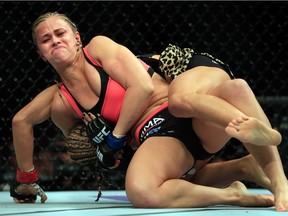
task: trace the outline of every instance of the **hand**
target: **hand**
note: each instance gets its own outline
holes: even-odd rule
[[[41,197],[41,203],[45,203],[45,202],[47,199],[47,197],[45,193],[41,187],[36,183],[26,184],[20,184],[15,181],[11,186],[10,189],[10,194],[13,199],[15,203],[35,203],[38,195]]]
[[[106,170],[110,170],[114,169],[118,167],[120,163],[120,159],[119,161],[118,156],[120,153],[120,151],[114,151],[108,147],[106,142],[104,142],[96,146],[96,154],[98,159],[102,166],[101,167]]]
[[[105,170],[109,170],[114,169],[119,166],[120,161],[116,158],[117,153],[119,149],[118,150],[118,146],[116,149],[112,148],[108,144],[109,141],[117,146],[118,145],[117,141],[119,139],[113,136],[112,135],[112,126],[106,121],[98,114],[95,116],[91,113],[86,114],[85,112],[83,115],[83,120],[87,127],[87,133],[88,137],[92,143],[93,143],[96,148],[96,154],[99,161],[102,166]],[[116,142],[113,142],[113,140],[116,140]]]
[[[92,143],[96,146],[103,142],[104,141],[108,140],[107,139],[108,134],[111,132],[112,128],[113,127],[98,114],[95,116],[91,113],[86,114],[85,112],[83,115],[83,120],[87,127],[87,131],[88,137]]]
[[[119,150],[123,148],[126,142],[126,136],[117,136],[113,135],[112,130],[113,128],[110,123],[109,123],[98,114],[95,116],[91,113],[85,114],[84,112],[83,116],[83,120],[87,127],[87,132],[88,136],[92,143],[96,146],[105,142],[107,143],[108,147],[114,151]]]
[[[10,187],[10,196],[13,197],[15,203],[35,203],[38,194],[41,198],[41,203],[43,203],[47,200],[47,196],[45,194],[43,190],[37,183],[39,179],[38,177],[37,170],[33,168],[31,171],[23,171],[18,169],[16,175],[16,180],[14,180]]]

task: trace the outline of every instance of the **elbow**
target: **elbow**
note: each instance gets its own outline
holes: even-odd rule
[[[152,82],[147,82],[143,87],[143,91],[146,93],[144,94],[148,96],[146,97],[151,97],[154,91],[154,87],[155,88]]]
[[[12,120],[12,127],[14,127],[22,123],[20,122],[23,122],[23,117],[18,113],[15,115],[14,116]]]
[[[19,129],[25,125],[27,125],[27,118],[24,112],[20,111],[12,118],[12,129],[13,131]]]
[[[152,84],[148,85],[146,91],[148,95],[149,93],[150,97],[153,93],[155,88],[153,84],[151,83]]]

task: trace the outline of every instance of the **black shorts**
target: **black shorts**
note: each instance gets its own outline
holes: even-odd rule
[[[225,71],[229,75],[231,79],[234,79],[235,77],[230,69],[229,65],[227,64],[207,53],[194,53],[192,57],[187,66],[187,69],[191,69],[195,67],[200,66],[214,67],[219,68]],[[160,60],[151,58],[154,54],[149,54],[145,55],[141,55],[137,57],[153,68],[154,71],[159,74],[162,78],[166,79],[164,73],[160,70],[159,65],[159,61]]]
[[[230,69],[229,65],[228,65],[224,63],[220,60],[207,53],[195,53],[191,59],[187,66],[187,69],[191,69],[195,67],[200,66],[214,67],[219,68],[225,71],[229,75],[231,79],[234,79],[235,77]]]
[[[194,131],[192,127],[192,118],[176,118],[169,112],[168,108],[168,104],[166,103],[157,110],[150,115],[137,129],[135,133],[136,140],[141,144],[150,137],[160,136],[173,137],[181,141],[185,145],[188,150],[193,156],[195,160],[203,160],[208,159],[215,155],[206,151],[203,147],[198,137]]]

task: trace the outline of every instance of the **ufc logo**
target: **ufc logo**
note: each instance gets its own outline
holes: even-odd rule
[[[110,130],[105,127],[107,126],[104,126],[100,132],[95,136],[93,137],[93,141],[98,144],[99,144],[104,141],[104,140],[110,132]]]
[[[103,162],[103,154],[100,152],[99,147],[100,146],[97,146],[96,151],[97,156],[100,161]]]

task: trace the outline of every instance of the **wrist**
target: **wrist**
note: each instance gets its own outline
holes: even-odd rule
[[[112,133],[113,136],[119,139],[127,136],[125,135],[120,135]]]
[[[34,164],[31,169],[25,169],[17,168],[21,171],[26,172],[28,173],[34,171],[35,167],[34,168]]]
[[[126,138],[127,139],[126,135],[115,135],[111,132],[110,132],[107,137],[107,143],[108,147],[114,150],[117,150],[123,148],[126,142]]]
[[[36,169],[33,166],[33,169],[26,171],[22,171],[24,170],[17,169],[16,176],[16,180],[18,183],[25,184],[33,183],[37,182],[39,178],[38,179],[38,174]]]

